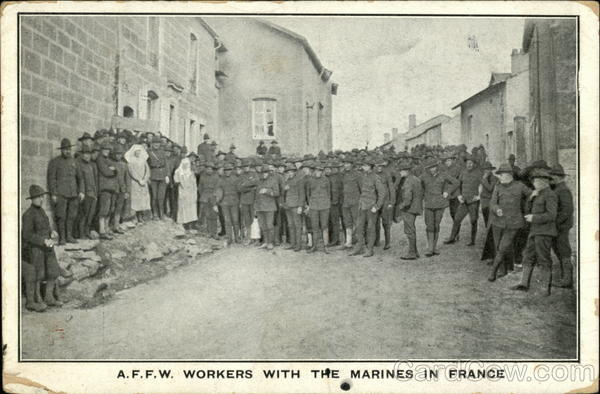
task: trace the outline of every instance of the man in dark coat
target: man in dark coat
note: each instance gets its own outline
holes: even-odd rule
[[[64,245],[65,241],[71,243],[77,243],[73,236],[73,227],[77,217],[79,201],[84,199],[84,195],[83,184],[80,180],[80,176],[76,160],[72,157],[71,150],[72,145],[68,138],[64,138],[61,142],[60,148],[61,154],[50,161],[48,166],[47,175],[48,186],[54,206],[54,210],[59,237],[59,244]]]
[[[98,176],[96,163],[92,159],[93,149],[87,145],[83,145],[77,162],[83,186],[84,194],[84,198],[79,205],[78,222],[79,237],[91,239],[91,234],[90,234],[92,222],[94,218],[96,209],[98,194]]]
[[[400,257],[404,260],[413,260],[419,258],[417,247],[415,221],[416,217],[422,214],[423,208],[423,190],[421,180],[410,172],[412,166],[406,163],[399,166],[399,170],[401,179],[401,186],[397,198],[395,212],[396,222],[402,220],[404,227],[404,232],[408,241],[408,251]]]
[[[210,143],[210,139],[209,135],[205,133],[203,136],[203,142],[197,146],[197,153],[198,155],[203,157],[207,162],[210,158],[211,147]]]
[[[318,163],[313,165],[314,173],[307,181],[306,186],[306,201],[307,205],[306,210],[311,220],[311,224],[313,232],[313,246],[308,252],[320,251],[328,253],[325,247],[323,232],[328,231],[329,217],[329,210],[331,206],[331,185],[329,179],[323,175],[324,168],[322,164]]]
[[[113,238],[110,233],[109,220],[115,208],[116,194],[119,189],[116,166],[110,155],[112,148],[111,144],[106,140],[100,147],[100,155],[97,157],[96,162],[98,173],[98,188],[99,192],[98,205],[98,215],[100,238],[102,239],[109,240]]]
[[[557,164],[550,172],[553,178],[553,189],[558,198],[558,209],[556,223],[558,233],[553,243],[552,248],[559,260],[561,277],[554,286],[566,288],[571,288],[573,283],[572,279],[573,275],[573,266],[571,262],[571,257],[572,253],[569,238],[569,233],[574,223],[574,206],[572,193],[565,183],[566,173],[561,165]]]
[[[163,220],[163,210],[166,193],[167,184],[170,182],[169,178],[167,158],[163,149],[161,149],[161,142],[159,137],[154,137],[152,141],[152,147],[148,154],[148,162],[150,169],[150,176],[151,208],[153,216],[153,220]]]
[[[259,156],[263,156],[267,154],[268,148],[264,145],[264,141],[260,140],[259,144],[256,149],[256,154]]]
[[[281,149],[280,149],[276,140],[274,140],[271,142],[271,146],[268,151],[268,154],[273,157],[273,156],[277,156],[277,157],[281,156]]]
[[[54,248],[56,233],[52,232],[49,219],[42,207],[46,192],[43,188],[37,185],[31,185],[29,189],[29,198],[33,202],[23,215],[21,232],[22,246],[22,273],[25,284],[26,302],[25,307],[29,310],[40,312],[44,311],[48,306],[62,306],[62,302],[55,298],[56,286],[56,280],[61,272],[55,255]],[[42,301],[40,285],[45,280],[46,282],[45,294]]]
[[[528,291],[530,280],[535,264],[540,264],[542,275],[543,295],[547,296],[551,295],[552,267],[551,249],[557,234],[556,221],[558,209],[558,199],[556,193],[550,189],[551,174],[546,169],[534,169],[530,174],[534,188],[529,199],[529,214],[525,215],[525,221],[532,223],[523,254],[523,269],[521,283],[510,288],[513,290]]]

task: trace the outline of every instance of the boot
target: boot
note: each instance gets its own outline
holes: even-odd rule
[[[471,225],[471,239],[470,243],[467,244],[467,246],[474,246],[475,244],[477,229],[477,223],[475,223]]]
[[[432,257],[434,254],[434,245],[433,247],[434,233],[432,232],[427,232],[426,234],[427,236],[428,250],[425,254],[426,257]]]
[[[64,304],[62,302],[58,300],[54,297],[54,293],[55,281],[53,280],[48,280],[46,283],[45,295],[44,299],[45,303],[49,306],[55,306],[60,307]]]
[[[412,249],[417,258],[421,258],[420,257],[417,247],[417,244],[416,235],[411,239],[411,243]]]
[[[64,219],[58,219],[57,221],[57,225],[59,237],[59,245],[65,245],[66,243],[66,232],[65,223]]]
[[[35,294],[34,298],[35,302],[39,304],[45,309],[47,308],[47,306],[46,304],[43,300],[41,293],[41,281],[36,281],[35,284]]]
[[[78,238],[81,239],[83,239],[87,237],[87,233],[85,223],[85,219],[83,219],[77,222],[77,226],[79,234]]]
[[[267,245],[266,249],[268,250],[272,250],[274,247],[273,241],[274,239],[275,233],[273,229],[269,230],[268,229],[266,233],[267,239]]]
[[[542,295],[545,296],[550,296],[551,294],[552,271],[551,267],[541,267],[542,280]]]
[[[240,224],[235,224],[234,227],[233,232],[234,230],[234,243],[238,244],[241,243],[241,237],[240,233],[241,231],[239,225]]]
[[[124,234],[124,231],[121,230],[119,226],[120,219],[120,215],[119,214],[115,214],[114,216],[113,225],[113,232],[117,233],[118,234]]]
[[[374,255],[374,252],[372,248],[368,248],[364,255],[362,256],[365,257],[370,257]]]
[[[292,227],[289,232],[289,239],[287,239],[288,243],[284,248],[284,250],[290,250],[295,248],[296,246],[296,229]]]
[[[29,310],[37,312],[42,312],[46,310],[47,306],[43,304],[36,302],[35,295],[36,282],[34,280],[30,282],[25,282],[26,303],[25,307]]]
[[[408,249],[407,253],[400,257],[403,260],[413,260],[417,259],[416,246],[416,239],[412,238],[408,238]]]
[[[533,269],[533,265],[524,265],[523,268],[522,276],[521,281],[520,283],[509,288],[512,290],[524,291],[528,291],[529,287],[529,283]]]
[[[458,224],[455,222],[453,222],[450,237],[442,242],[445,244],[453,244],[458,240],[457,237],[458,234],[460,229],[460,224]]]
[[[496,280],[496,275],[500,265],[504,262],[503,261],[501,258],[500,259],[498,253],[493,261],[493,263],[490,275],[488,278],[488,281],[493,282]]]
[[[308,233],[307,236],[307,246],[308,248],[312,248],[313,246],[313,237],[311,233]]]
[[[433,249],[432,251],[434,255],[439,255],[440,253],[438,249],[437,248],[438,239],[439,235],[439,231],[437,232],[435,232],[433,238]]]
[[[323,235],[323,242],[324,246],[328,246],[329,244],[329,234],[328,230],[323,230],[322,237]]]
[[[364,249],[364,245],[357,244],[354,249],[353,249],[349,255],[352,256],[356,256],[362,254]]]
[[[353,235],[353,231],[351,228],[347,228],[346,231],[346,241],[343,247],[348,249],[353,247],[352,246]]]
[[[383,249],[383,250],[387,250],[390,249],[390,240],[391,236],[390,231],[391,233],[391,228],[389,227],[384,227],[384,235],[385,243]]]
[[[572,281],[573,273],[573,268],[570,257],[562,260],[563,267],[563,271],[562,280],[555,285],[556,287],[565,288],[572,288],[573,286],[573,279]]]
[[[273,242],[274,246],[279,246],[281,240],[280,233],[280,225],[276,225],[274,226],[273,235],[273,239],[272,244]]]

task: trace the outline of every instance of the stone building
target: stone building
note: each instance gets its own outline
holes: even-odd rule
[[[577,158],[576,154],[577,136],[577,35],[576,19],[532,19],[526,21],[523,38],[523,50],[529,60],[529,90],[528,101],[531,119],[526,128],[525,138],[528,160],[544,159],[551,164],[560,163],[571,176],[567,178],[573,190],[575,185]]]
[[[457,115],[452,117],[442,114],[436,116],[420,124],[416,125],[416,115],[412,113],[409,117],[408,129],[406,133],[399,133],[392,131],[392,140],[382,146],[386,147],[392,144],[397,151],[410,151],[414,146],[422,144],[431,145],[439,145],[443,146],[460,144],[460,117]]]
[[[255,154],[255,148],[261,139],[268,145],[276,139],[283,152],[296,154],[313,153],[330,150],[332,146],[332,98],[337,86],[330,81],[331,72],[325,68],[308,42],[304,37],[266,20],[251,18],[207,17],[206,22],[216,30],[229,49],[219,57],[220,68],[226,76],[223,81],[219,96],[219,115],[220,125],[217,139],[225,145],[236,143],[238,154],[245,155]]]
[[[529,85],[528,59],[526,55],[514,49],[511,58],[511,73],[492,73],[487,87],[461,102],[451,109],[461,108],[461,143],[465,144],[469,150],[474,147],[483,145],[491,162],[496,166],[505,161],[510,154],[515,154],[518,164],[524,164],[527,160],[525,149],[525,130],[529,117],[528,93]]]
[[[61,138],[66,137],[75,143],[84,131],[92,134],[99,128],[124,128],[143,131],[157,131],[194,151],[206,132],[220,143],[219,149],[225,150],[234,141],[240,155],[252,154],[258,140],[277,139],[284,152],[315,152],[331,149],[331,95],[336,86],[329,81],[331,72],[323,67],[314,51],[303,37],[265,21],[242,18],[210,18],[211,24],[199,17],[29,15],[20,17],[20,95],[21,193],[23,199],[32,183],[46,185],[46,169],[49,160],[57,154]],[[230,42],[222,40],[217,33],[225,35]]]

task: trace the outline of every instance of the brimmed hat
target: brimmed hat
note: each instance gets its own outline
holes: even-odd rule
[[[208,134],[206,132],[203,136],[203,140],[209,140],[210,138]]]
[[[531,171],[530,175],[529,175],[531,179],[537,178],[541,178],[552,179],[552,177],[550,174],[549,170],[541,168],[536,168]]]
[[[271,143],[272,145],[277,144],[279,143],[275,140],[274,139]]]
[[[94,139],[92,137],[88,132],[84,132],[82,136],[79,139],[78,137],[78,141],[82,141],[87,139],[92,140]]]
[[[558,164],[557,164],[550,170],[550,174],[553,175],[564,176],[569,175],[565,173],[562,165]]]
[[[236,149],[236,146],[232,143],[229,148],[232,149]]]
[[[33,184],[29,188],[29,197],[25,198],[27,199],[33,199],[40,196],[47,194],[48,194],[41,186]]]
[[[434,158],[428,160],[423,164],[423,168],[427,169],[438,165],[438,164],[437,160],[433,159]]]
[[[509,173],[513,174],[514,172],[511,166],[507,163],[502,163],[504,164],[501,164],[497,171],[494,173],[498,174],[505,173]]]
[[[97,140],[105,136],[107,132],[105,129],[98,129],[94,134],[93,140]]]
[[[61,140],[60,147],[56,149],[63,149],[70,148],[74,146],[70,141],[68,138],[64,138]]]
[[[492,170],[497,169],[488,161],[487,161],[483,164],[482,169],[485,170]]]
[[[211,143],[212,146],[216,146],[217,144],[217,142],[213,140]]]

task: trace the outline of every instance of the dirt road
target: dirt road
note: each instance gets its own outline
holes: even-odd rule
[[[313,358],[338,359],[367,358],[371,359],[492,358],[575,358],[576,338],[575,291],[555,288],[551,297],[546,298],[530,293],[513,292],[507,288],[518,281],[519,273],[514,273],[493,283],[487,282],[488,266],[479,261],[482,234],[476,248],[465,247],[465,240],[456,245],[441,247],[442,256],[411,261],[399,260],[405,244],[401,226],[395,224],[393,249],[383,252],[380,247],[373,258],[348,257],[346,252],[336,251],[328,255],[297,253],[276,248],[273,252],[243,247],[231,247],[176,270],[164,277],[118,293],[113,301],[92,309],[60,309],[41,314],[25,312],[22,321],[22,356],[27,359],[220,359]],[[419,249],[425,248],[423,223],[418,219]],[[449,233],[448,213],[445,214],[441,238]],[[535,274],[531,286],[540,287]],[[463,240],[467,239],[468,228],[463,228]]]

